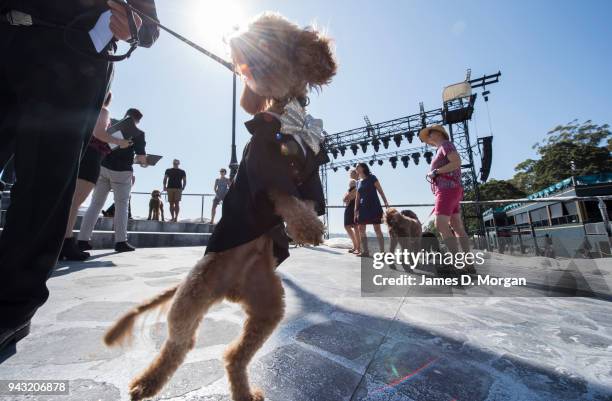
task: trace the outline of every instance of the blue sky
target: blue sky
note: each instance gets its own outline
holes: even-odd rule
[[[224,57],[228,55],[221,38],[237,23],[244,24],[250,17],[267,10],[277,11],[300,25],[315,23],[334,38],[339,65],[338,76],[321,94],[311,96],[310,114],[324,120],[326,130],[331,133],[362,126],[366,113],[373,123],[418,113],[418,102],[423,101],[427,109],[440,107],[443,86],[464,80],[466,68],[472,68],[472,77],[502,71],[501,82],[491,87],[489,106],[494,138],[491,178],[506,179],[512,177],[515,164],[534,155],[531,145],[541,139],[550,128],[573,119],[612,123],[610,95],[612,91],[612,28],[609,20],[612,13],[612,2],[603,0],[575,1],[347,1],[171,0],[157,0],[158,11],[161,21]],[[158,166],[136,170],[136,191],[150,191],[161,186],[164,171],[177,156],[188,175],[188,193],[210,192],[219,168],[228,165],[230,154],[231,115],[231,74],[221,66],[163,32],[154,48],[137,50],[130,60],[118,64],[112,88],[115,96],[111,109],[114,116],[120,116],[128,107],[137,107],[145,113],[141,126],[147,132],[148,152],[165,156]],[[387,164],[373,168],[391,203],[426,203],[433,197],[424,178],[427,165],[392,168]],[[480,97],[470,126],[473,137],[491,134],[485,104]],[[340,170],[329,174],[330,204],[339,204],[347,185],[346,172]],[[249,136],[242,123],[250,118],[239,109],[237,119],[238,157]],[[199,200],[185,200],[183,217],[199,217]],[[342,211],[331,213],[331,232],[342,232]],[[132,204],[136,215],[144,215],[149,199],[135,197]],[[417,209],[417,213],[425,220],[430,209]],[[210,199],[205,206],[205,216],[209,215]]]

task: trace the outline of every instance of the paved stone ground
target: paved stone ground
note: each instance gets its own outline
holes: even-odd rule
[[[278,330],[257,355],[251,367],[251,380],[265,390],[269,401],[495,401],[612,400],[612,305],[609,301],[589,298],[465,298],[429,297],[361,298],[360,267],[358,259],[341,249],[321,247],[292,249],[292,257],[279,268],[286,289],[287,313]],[[4,400],[104,401],[127,400],[127,382],[150,362],[163,342],[167,324],[154,312],[140,324],[132,346],[125,349],[106,349],[100,340],[105,329],[121,313],[138,302],[179,281],[203,253],[203,248],[156,248],[123,255],[97,250],[93,259],[83,263],[62,263],[49,282],[51,297],[35,316],[31,335],[10,352],[0,356],[0,379],[70,379],[70,396],[0,397]],[[230,401],[221,355],[225,346],[239,334],[244,315],[234,304],[223,303],[215,307],[203,321],[194,350],[157,399],[180,401]]]

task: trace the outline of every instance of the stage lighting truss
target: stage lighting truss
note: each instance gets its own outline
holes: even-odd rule
[[[354,167],[359,163],[366,163],[370,166],[373,166],[377,164],[380,166],[384,165],[384,161],[387,159],[393,168],[397,168],[398,163],[401,162],[406,169],[409,166],[411,158],[415,166],[419,164],[421,156],[424,157],[428,164],[430,163],[433,156],[431,149],[426,146],[421,147],[389,152],[359,157],[352,159],[338,162],[333,161],[325,167],[337,172],[339,168],[347,168]]]

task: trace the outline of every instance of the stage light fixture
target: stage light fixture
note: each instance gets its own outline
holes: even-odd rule
[[[368,152],[367,151],[368,142],[366,141],[362,142],[361,141],[360,145],[363,152],[364,153]]]
[[[432,158],[433,157],[433,153],[430,151],[428,151],[423,154],[423,156],[424,156],[427,163],[427,164],[431,164]]]
[[[394,170],[397,166],[398,158],[396,156],[392,156],[394,157],[389,158],[390,163]]]
[[[416,166],[417,164],[418,166],[420,158],[421,154],[419,153],[412,153],[412,158]]]
[[[354,155],[358,155],[357,154],[359,147],[358,145],[354,144],[353,143],[350,147],[350,148]]]
[[[384,148],[387,149],[388,149],[389,145],[390,139],[389,137],[384,137],[386,138],[382,138],[382,141],[381,139]]]
[[[345,156],[346,148],[346,146],[342,145],[344,146],[341,146],[339,147],[340,153],[342,156]]]
[[[403,156],[402,155],[401,160],[405,168],[407,168],[409,164],[409,156]]]
[[[370,166],[374,166],[373,165],[375,161],[373,160],[371,160],[368,162]]]
[[[333,171],[336,172],[338,171],[338,167],[333,167]]]
[[[381,166],[383,165],[383,160],[381,159],[379,160],[378,161],[378,165]]]
[[[401,134],[398,134],[394,135],[393,139],[397,147],[400,147],[402,140],[402,136]]]
[[[348,171],[350,170],[350,166],[346,165],[348,166],[345,166],[345,170]]]
[[[338,153],[339,153],[337,149],[335,149],[335,148],[331,150],[331,152],[333,156],[334,159],[337,159],[338,155]]]
[[[380,148],[380,141],[378,139],[374,139],[372,142],[372,144],[374,148],[375,152],[378,152]]]
[[[410,131],[405,134],[406,138],[410,144],[411,143],[412,143],[415,136],[415,133]]]

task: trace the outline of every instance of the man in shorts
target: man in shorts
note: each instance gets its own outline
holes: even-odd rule
[[[226,177],[227,171],[223,167],[220,171],[220,177],[215,180],[214,188],[215,196],[212,207],[211,216],[211,224],[214,224],[215,217],[216,211],[217,206],[222,202],[228,191],[231,184],[231,180]]]
[[[174,159],[172,168],[166,170],[163,183],[163,187],[168,196],[168,200],[171,216],[171,221],[177,222],[180,209],[179,205],[182,197],[182,193],[186,186],[186,175],[185,171],[179,168],[180,162],[178,159]]]

